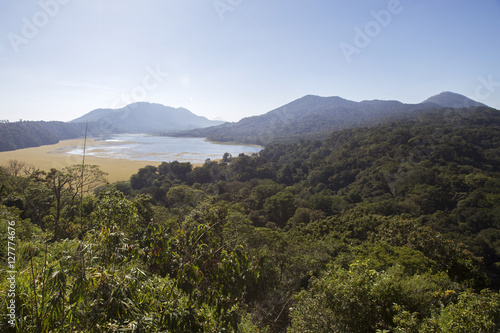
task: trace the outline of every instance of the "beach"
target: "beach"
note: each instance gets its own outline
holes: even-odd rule
[[[32,148],[28,148],[12,151],[0,152],[0,165],[5,166],[9,160],[16,160],[24,162],[37,168],[44,171],[48,171],[53,168],[58,169],[73,165],[82,163],[82,156],[76,155],[69,155],[66,148],[73,147],[83,146],[84,139],[73,139],[69,140],[63,140],[56,144]],[[107,178],[111,183],[130,179],[131,175],[135,174],[139,169],[148,165],[158,166],[162,162],[154,161],[119,159],[92,156],[85,156],[85,164],[98,165],[102,171],[108,173]],[[87,147],[97,147],[104,144],[102,141],[87,139]]]

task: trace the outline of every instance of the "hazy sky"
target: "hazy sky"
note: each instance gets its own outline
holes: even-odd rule
[[[409,103],[416,103],[443,91],[454,91],[500,109],[500,0],[382,0],[55,0],[0,1],[0,119],[19,120],[70,120],[96,108],[115,108],[137,101],[155,102],[175,107],[184,107],[199,115],[233,121],[248,116],[262,114],[307,94],[341,97],[357,101],[372,99],[395,99]]]

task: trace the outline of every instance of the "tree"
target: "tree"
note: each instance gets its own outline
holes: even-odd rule
[[[67,195],[73,191],[70,185],[70,175],[66,172],[57,170],[53,168],[46,176],[46,180],[47,184],[51,191],[54,198],[55,204],[55,215],[53,223],[54,223],[54,239],[56,240],[60,238],[62,234],[59,223],[60,221],[63,204],[63,196]]]
[[[462,292],[458,297],[458,301],[447,306],[441,313],[437,320],[442,332],[456,333],[465,332],[479,332],[492,333],[500,331],[500,294],[487,290],[483,290],[479,295],[470,291]]]
[[[423,226],[414,221],[400,218],[395,218],[379,226],[379,233],[377,239],[382,240],[393,246],[406,246],[421,252],[427,257],[437,263],[440,270],[446,272],[452,280],[457,280],[471,287],[480,287],[484,285],[486,278],[482,269],[482,259],[476,256],[462,244],[458,243],[446,238],[441,234],[426,226]]]
[[[295,196],[291,193],[287,191],[282,191],[270,197],[266,200],[264,204],[264,208],[268,217],[270,221],[275,222],[279,227],[284,227],[289,219],[293,216],[297,207],[295,201]]]
[[[249,284],[257,278],[258,272],[256,262],[248,256],[243,246],[237,245],[233,247],[224,241],[223,229],[228,217],[228,211],[224,204],[211,204],[207,202],[202,204],[192,212],[181,229],[167,237],[164,229],[160,225],[150,224],[143,240],[144,252],[143,258],[148,265],[149,271],[162,277],[167,276],[173,279],[174,287],[183,295],[187,296],[189,300],[184,308],[178,308],[174,311],[165,311],[160,321],[161,328],[174,332],[185,332],[186,330],[204,332],[204,328],[211,326],[213,331],[235,331],[238,323],[238,306],[244,299],[246,289]],[[173,287],[168,298],[172,299],[174,291]],[[201,323],[202,327],[196,326]]]
[[[54,226],[54,237],[56,240],[63,236],[63,229],[61,229],[60,222],[63,209],[66,206],[72,207],[81,194],[89,193],[96,188],[106,183],[105,174],[98,166],[92,165],[86,165],[83,167],[80,165],[74,165],[74,166],[59,170],[52,168],[46,176],[45,181],[53,196],[55,204],[55,216],[53,220]]]
[[[139,170],[137,174],[132,175],[130,180],[132,188],[135,190],[139,190],[143,188],[152,186],[154,181],[156,178],[156,173],[158,169],[159,168],[149,165],[145,167],[140,169]]]
[[[87,195],[92,194],[93,191],[99,187],[108,183],[106,177],[107,173],[103,171],[96,165],[74,165],[65,169],[68,170],[67,171],[70,176],[71,186],[74,191],[73,199],[81,194]]]
[[[384,270],[375,270],[369,261],[355,261],[350,264],[348,269],[340,267],[331,267],[319,278],[313,281],[310,290],[303,291],[297,295],[297,304],[291,313],[292,323],[290,332],[311,332],[337,333],[345,332],[360,333],[380,331],[391,331],[395,326],[395,319],[401,309],[405,309],[411,313],[418,313],[425,318],[432,316],[439,307],[434,306],[441,300],[446,301],[445,291],[454,286],[452,282],[440,275],[434,275],[430,273],[410,275],[405,274],[402,266],[396,265]]]
[[[190,179],[190,183],[201,183],[199,184],[209,183],[212,181],[212,177],[208,166],[203,166],[201,167],[197,167],[195,168],[189,173],[188,178]]]
[[[180,208],[178,209],[192,208],[196,207],[199,202],[201,202],[204,197],[203,191],[194,189],[192,187],[185,185],[180,185],[178,186],[171,187],[167,193],[166,198],[167,203],[170,208]]]

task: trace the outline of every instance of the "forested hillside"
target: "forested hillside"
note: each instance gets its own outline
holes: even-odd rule
[[[18,330],[28,332],[58,331],[95,332],[360,332],[498,332],[500,325],[500,112],[486,107],[462,109],[438,109],[420,113],[412,119],[402,119],[370,127],[337,131],[324,140],[269,145],[259,155],[234,157],[227,154],[219,162],[207,160],[203,166],[195,168],[189,163],[173,162],[142,168],[127,182],[106,185],[103,174],[95,167],[76,167],[44,173],[14,162],[0,170],[1,229],[3,253],[7,252],[9,223],[15,225],[17,278],[15,302]],[[11,297],[3,293],[1,314],[6,317]],[[9,291],[8,274],[2,271],[0,291]],[[9,323],[5,320],[2,329],[7,332]]]
[[[442,108],[486,107],[487,106],[459,94],[448,92],[444,92],[438,95],[433,96],[421,103],[415,104],[408,104],[392,100],[373,100],[357,102],[344,99],[340,97],[324,97],[308,95],[262,115],[245,118],[236,123],[228,123],[217,126],[171,134],[175,136],[188,136],[204,137],[213,141],[246,143],[251,144],[266,145],[277,142],[289,143],[301,139],[325,139],[333,131],[364,126],[376,126],[389,120],[406,119],[414,117],[416,113],[431,109]]]
[[[0,123],[0,151],[7,151],[38,146],[58,143],[61,140],[83,137],[85,134],[85,124],[70,124],[62,122],[26,121],[19,121],[21,122],[5,123]]]

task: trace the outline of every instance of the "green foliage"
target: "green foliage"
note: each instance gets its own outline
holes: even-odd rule
[[[33,147],[37,147],[43,145],[54,144],[62,140],[80,137],[85,133],[85,124],[79,124],[59,122],[29,121],[18,121],[20,122],[6,123],[0,123],[0,151],[5,151]]]
[[[203,191],[197,190],[193,188],[186,185],[173,186],[167,193],[166,198],[167,205],[171,208],[176,208],[189,207],[193,208],[197,206],[199,202],[203,201],[204,195]]]
[[[461,244],[445,238],[439,233],[434,231],[428,227],[420,225],[410,220],[398,219],[394,219],[380,226],[379,236],[381,240],[385,241],[392,245],[399,246],[406,246],[422,252],[427,257],[437,263],[440,270],[445,272],[449,275],[451,279],[459,281],[469,286],[482,287],[485,282],[485,277],[481,270],[482,260],[467,249]]]
[[[105,193],[101,192],[96,203],[96,209],[92,212],[91,217],[93,224],[101,228],[109,228],[113,226],[119,226],[125,228],[132,226],[138,222],[137,208],[134,203],[124,198],[120,192]]]
[[[437,320],[440,328],[444,332],[497,332],[500,328],[500,294],[492,292],[488,290],[483,290],[479,295],[470,291],[462,293],[458,296],[458,301],[447,306],[441,313]]]
[[[0,170],[0,247],[5,254],[7,221],[16,221],[16,269],[19,273],[16,286],[17,330],[25,332],[238,332],[494,332],[499,330],[500,246],[500,150],[500,115],[489,109],[475,108],[450,116],[450,109],[416,112],[407,118],[367,128],[355,128],[332,133],[327,140],[268,145],[258,156],[224,156],[221,161],[207,161],[196,169],[189,163],[172,162],[143,168],[128,181],[105,186],[104,174],[93,166],[86,166],[81,178],[81,166],[43,172],[13,160]],[[8,297],[0,293],[0,315],[6,316]],[[5,270],[0,271],[0,292],[9,288]],[[9,331],[7,321],[0,322],[0,330]]]
[[[398,265],[382,271],[374,270],[370,261],[354,261],[348,268],[332,267],[321,277],[313,281],[310,290],[301,292],[297,297],[297,304],[292,313],[292,325],[291,332],[374,332],[378,330],[390,330],[395,326],[394,318],[397,314],[396,310],[403,308],[412,313],[418,313],[423,317],[431,316],[438,307],[439,301],[447,301],[440,295],[454,285],[441,275],[434,276],[428,273],[411,275],[405,274],[403,268]]]
[[[269,220],[275,223],[280,227],[284,227],[287,222],[294,214],[296,209],[295,198],[293,194],[287,191],[283,191],[270,197],[266,199],[264,205],[264,209]]]

